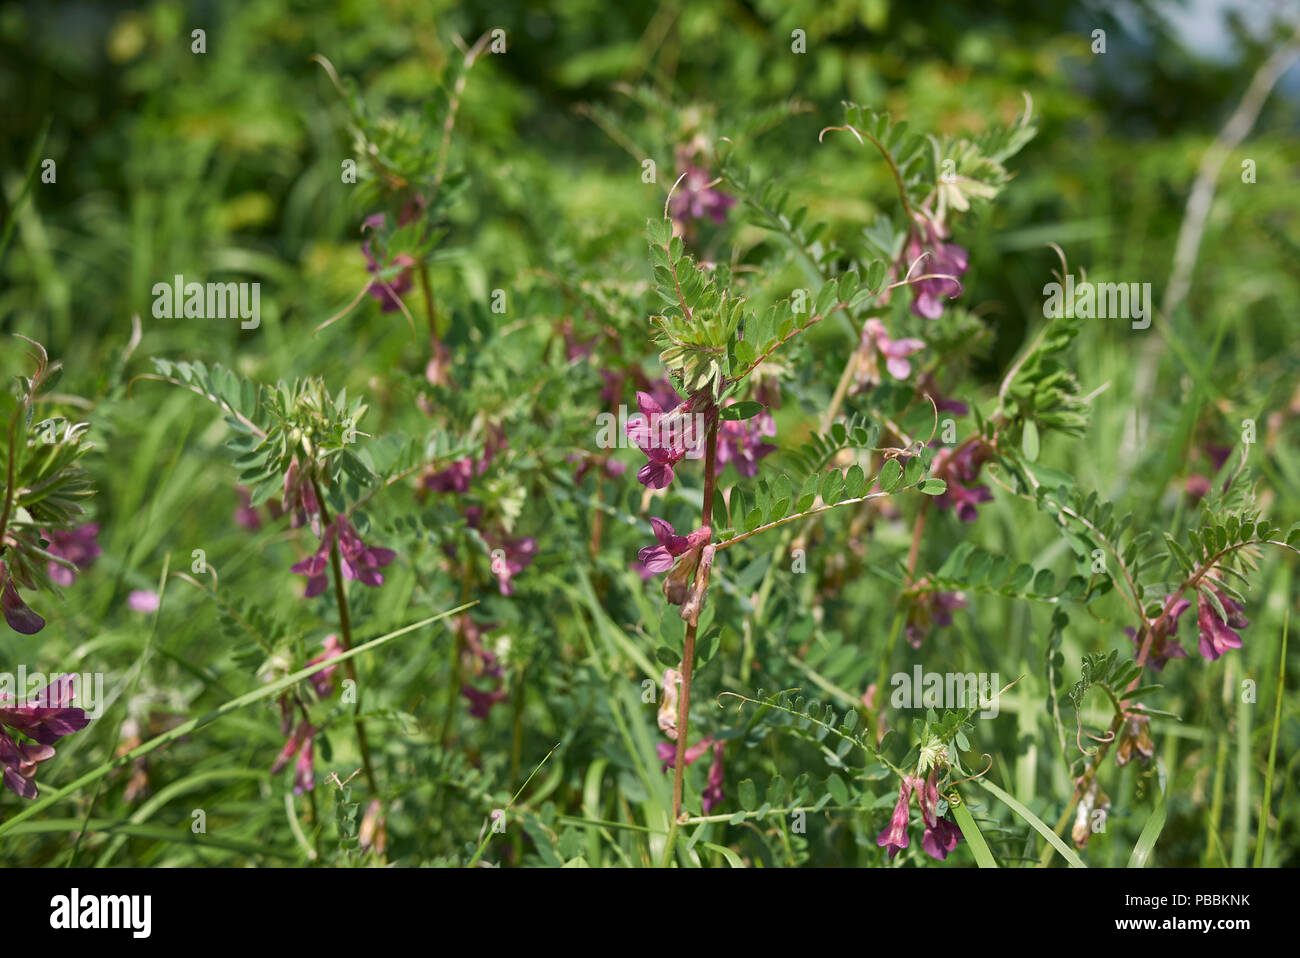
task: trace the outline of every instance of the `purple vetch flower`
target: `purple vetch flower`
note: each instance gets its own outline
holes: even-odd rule
[[[54,745],[60,738],[85,728],[90,721],[83,710],[69,705],[75,694],[74,676],[65,675],[56,682],[48,685],[31,697],[30,704],[19,706],[6,696],[0,695],[0,763],[3,767],[3,781],[8,788],[21,798],[34,799],[39,795],[34,779],[37,765],[55,756]],[[9,730],[21,735],[24,739],[15,739]]]
[[[474,718],[487,719],[493,706],[498,703],[504,701],[508,698],[508,691],[503,687],[498,687],[490,691],[482,691],[466,683],[462,688],[461,693],[470,701],[469,714]]]
[[[160,605],[160,596],[152,590],[133,590],[129,593],[127,603],[129,608],[133,611],[147,614],[156,612]]]
[[[495,624],[481,627],[473,619],[466,615],[458,617],[457,623],[464,643],[465,657],[473,675],[499,679],[503,674],[503,668],[496,654],[484,646],[482,639],[482,631],[496,628]]]
[[[1190,600],[1168,596],[1165,601],[1161,617],[1162,622],[1152,640],[1148,653],[1147,664],[1156,672],[1161,672],[1169,660],[1175,658],[1185,658],[1188,654],[1178,641],[1176,635],[1180,617],[1191,605]],[[1137,631],[1130,627],[1125,627],[1123,631],[1135,645],[1135,655],[1140,653],[1142,642]]]
[[[702,793],[702,806],[705,814],[708,814],[726,798],[723,789],[725,774],[723,762],[724,742],[718,741],[713,744],[713,761],[710,767],[706,787]]]
[[[891,861],[899,851],[909,846],[910,841],[907,831],[910,809],[910,799],[914,779],[904,775],[900,787],[899,796],[889,822],[885,829],[880,833],[877,839],[878,846],[888,848]]]
[[[235,512],[234,517],[237,524],[250,531],[257,531],[261,526],[262,520],[256,509],[252,504],[249,490],[241,486],[236,488],[240,503]]]
[[[50,554],[71,561],[79,571],[87,568],[103,553],[95,538],[100,528],[98,523],[90,523],[71,530],[42,531],[42,537],[50,542],[46,549]],[[50,579],[58,585],[68,587],[75,582],[77,572],[51,560],[46,566]]]
[[[514,594],[512,578],[521,572],[532,563],[538,551],[537,540],[533,537],[524,537],[503,540],[498,544],[494,544],[491,553],[491,570],[497,578],[499,591],[501,595],[509,596]]]
[[[390,564],[396,557],[396,552],[390,549],[379,547],[367,547],[346,516],[340,515],[335,518],[334,523],[338,537],[343,573],[345,578],[354,579],[369,587],[377,587],[383,584],[383,575],[377,570]]]
[[[955,849],[962,836],[959,827],[946,817],[940,818],[936,815],[935,808],[940,796],[936,783],[937,770],[932,768],[925,782],[914,779],[918,805],[921,811],[924,825],[922,847],[925,852],[937,860],[944,860],[951,851]]]
[[[881,383],[880,360],[884,359],[885,368],[896,380],[905,380],[911,373],[911,365],[907,358],[925,347],[925,342],[917,338],[892,339],[880,320],[873,318],[866,321],[861,336],[855,378],[860,388],[869,388]]]
[[[656,747],[656,754],[661,762],[661,770],[665,772],[675,767],[677,745],[674,740],[669,742],[657,742]],[[705,736],[694,745],[688,747],[684,754],[684,766],[690,766],[716,744],[711,736]]]
[[[734,462],[737,471],[742,477],[751,478],[757,474],[759,460],[775,451],[778,447],[764,441],[763,437],[776,435],[775,421],[769,412],[763,411],[746,420],[724,420],[719,423],[715,475],[720,475],[727,462]]]
[[[942,242],[946,235],[939,226],[927,217],[918,217],[918,227],[911,233],[907,248],[907,259],[910,266],[925,253],[925,258],[911,270],[914,275],[925,275],[937,277],[915,281],[910,284],[913,297],[910,311],[918,317],[931,320],[939,318],[943,311],[943,298],[953,299],[962,293],[962,284],[956,279],[965,273],[969,265],[969,255],[965,249],[957,245]]]
[[[31,635],[40,632],[46,624],[44,619],[25,604],[15,587],[16,576],[12,575],[4,561],[0,560],[0,609],[8,626],[20,634]],[[27,588],[32,588],[33,584],[25,580],[18,583]]]
[[[1215,586],[1210,586],[1227,616],[1226,622],[1220,616],[1213,604],[1203,592],[1198,595],[1197,614],[1199,633],[1199,650],[1204,657],[1212,661],[1216,660],[1229,650],[1242,647],[1242,640],[1235,630],[1246,628],[1249,624],[1245,617],[1242,606]]]
[[[502,429],[494,426],[489,428],[482,455],[476,459],[471,456],[454,461],[440,470],[427,469],[421,481],[422,489],[442,493],[450,492],[464,493],[469,490],[471,479],[484,474],[492,461],[501,451],[509,446]]]
[[[932,461],[930,472],[932,476],[943,479],[948,487],[937,499],[936,505],[941,509],[953,508],[958,518],[964,522],[973,522],[978,516],[977,505],[992,500],[992,494],[985,485],[974,485],[981,468],[988,455],[988,450],[982,441],[977,440],[952,449],[947,447],[940,449]]]
[[[653,516],[650,520],[658,545],[644,548],[638,553],[638,558],[651,573],[657,574],[666,571],[672,567],[676,558],[708,542],[712,534],[711,527],[706,526],[695,530],[686,536],[677,535],[673,526],[665,520]]]
[[[594,467],[598,469],[598,473],[609,479],[616,479],[620,477],[626,472],[627,464],[617,459],[599,455],[574,453],[566,458],[566,462],[577,464],[574,474],[574,482],[580,484],[588,471]]]
[[[295,456],[285,473],[282,497],[282,512],[290,514],[290,528],[298,528],[309,523],[314,533],[321,536],[321,512],[310,477],[301,470]]]
[[[337,662],[309,676],[309,681],[320,698],[326,698],[332,694],[334,686],[333,677],[338,668]],[[342,643],[336,635],[330,633],[323,642],[323,652],[305,662],[307,667],[313,666],[337,657],[343,653],[344,649]]]
[[[411,290],[413,284],[413,275],[412,268],[416,265],[414,259],[407,254],[399,254],[386,264],[381,264],[371,252],[371,239],[367,239],[361,246],[362,253],[367,263],[367,271],[377,277],[370,283],[367,292],[380,303],[382,312],[391,312],[400,309],[400,297]],[[380,212],[369,217],[364,221],[363,229],[378,230],[385,228],[386,216]],[[385,281],[378,276],[385,268],[394,266],[401,267],[400,272],[390,280]]]
[[[305,720],[301,720],[297,725],[274,762],[270,771],[273,776],[279,774],[296,754],[295,774],[293,791],[297,796],[314,789],[314,739],[318,729]]]
[[[674,468],[681,459],[695,454],[705,440],[705,427],[699,422],[703,417],[692,415],[697,398],[693,396],[666,409],[648,392],[637,392],[637,399],[640,415],[629,418],[625,430],[630,439],[650,460],[637,473],[638,482],[651,489],[663,489],[674,479]]]
[[[719,225],[725,222],[727,213],[735,204],[735,198],[719,190],[713,185],[714,179],[705,167],[694,161],[704,144],[698,139],[678,147],[675,153],[679,174],[686,173],[673,193],[669,205],[670,213],[678,230],[684,230],[694,221],[707,217]]]
[[[321,594],[327,586],[331,547],[337,538],[344,577],[371,587],[378,587],[385,581],[379,569],[391,563],[397,554],[392,550],[380,547],[367,547],[345,515],[339,515],[326,527],[318,549],[309,557],[293,565],[290,571],[309,577],[304,597],[311,598]]]
[[[949,627],[952,623],[952,610],[966,608],[968,603],[963,593],[939,591],[932,586],[927,577],[918,582],[907,613],[907,619],[904,633],[907,640],[913,647],[919,649],[932,627]]]

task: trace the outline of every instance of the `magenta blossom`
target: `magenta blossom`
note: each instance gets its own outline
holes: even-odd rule
[[[953,623],[951,611],[967,607],[967,600],[961,592],[945,592],[936,590],[928,581],[923,579],[918,585],[926,590],[918,592],[912,600],[907,615],[907,622],[904,633],[907,640],[913,647],[919,649],[932,627],[947,627]]]
[[[855,375],[859,386],[867,388],[877,385],[881,381],[880,361],[883,357],[885,367],[894,379],[905,380],[911,373],[911,365],[907,358],[925,347],[925,342],[917,338],[892,339],[880,320],[873,318],[866,321],[861,335],[858,368]]]
[[[515,594],[512,579],[532,563],[538,551],[537,540],[533,537],[522,538],[506,539],[492,549],[491,567],[493,574],[497,577],[500,594],[507,596]]]
[[[969,255],[963,247],[941,241],[946,235],[938,225],[926,218],[918,218],[919,226],[911,235],[907,248],[908,265],[916,264],[912,269],[912,274],[936,277],[911,282],[913,298],[910,311],[918,317],[931,320],[939,318],[943,311],[943,298],[955,298],[962,293],[962,284],[956,279],[965,273],[969,265]],[[928,254],[918,265],[915,261],[924,254]]]
[[[46,624],[44,619],[25,604],[15,587],[16,576],[12,576],[4,561],[0,561],[0,608],[9,627],[22,634],[31,635],[40,632]],[[33,588],[31,582],[23,581],[18,583],[28,588]]]
[[[327,586],[331,546],[337,537],[344,578],[356,580],[369,587],[378,587],[385,581],[379,569],[391,563],[396,556],[394,550],[378,547],[367,547],[345,515],[339,515],[326,527],[319,547],[313,555],[293,565],[290,571],[309,577],[304,597],[310,598],[321,594]]]
[[[331,695],[333,691],[333,677],[338,668],[338,663],[326,667],[310,676],[309,680],[317,694],[322,699]],[[306,662],[307,667],[313,666],[335,658],[343,653],[344,649],[342,643],[336,635],[330,633],[322,643],[324,651]]]
[[[487,719],[493,706],[498,703],[504,701],[508,698],[508,691],[503,687],[498,687],[490,691],[482,691],[466,683],[462,688],[461,693],[470,701],[469,714],[474,718]]]
[[[981,441],[974,441],[953,449],[943,447],[935,456],[931,464],[930,475],[944,480],[947,486],[946,491],[937,498],[937,506],[941,509],[953,508],[958,518],[964,522],[973,522],[978,516],[977,505],[992,500],[992,494],[985,485],[974,485],[988,453],[987,449]]]
[[[381,304],[381,312],[391,312],[400,309],[401,297],[411,289],[413,284],[412,268],[416,265],[414,259],[406,254],[399,254],[388,263],[383,265],[371,254],[371,239],[366,239],[361,248],[367,263],[367,271],[377,277],[369,286],[367,292]],[[363,228],[374,230],[383,228],[386,221],[383,213],[373,215],[365,220]],[[400,272],[388,281],[378,278],[384,267],[401,266]]]
[[[257,531],[261,526],[262,520],[256,509],[252,504],[249,490],[243,487],[236,488],[240,503],[235,512],[234,517],[237,524],[250,531]]]
[[[66,675],[33,695],[30,704],[16,707],[7,696],[0,696],[0,764],[3,768],[3,781],[8,788],[21,798],[34,799],[39,795],[34,779],[37,765],[55,756],[54,745],[60,738],[85,728],[90,722],[84,711],[69,704],[75,695],[74,676]],[[15,739],[11,732],[20,734],[21,738]]]
[[[946,817],[938,818],[935,809],[940,796],[936,783],[936,772],[933,768],[923,784],[919,779],[914,780],[915,789],[924,824],[922,847],[925,852],[937,860],[944,860],[951,851],[955,849],[961,837],[960,827]]]
[[[638,553],[638,557],[648,571],[655,574],[666,571],[672,567],[676,558],[708,542],[712,534],[711,528],[706,526],[695,530],[686,536],[677,535],[673,526],[665,520],[653,516],[650,520],[658,545],[644,548]]]
[[[701,796],[704,813],[708,814],[726,798],[723,789],[725,774],[723,763],[724,743],[718,740],[713,747],[713,760],[708,775],[707,784]]]
[[[692,415],[696,397],[690,398],[666,410],[653,396],[645,392],[637,392],[637,400],[641,415],[630,418],[625,430],[630,439],[650,460],[638,471],[637,480],[650,489],[663,489],[674,479],[674,466],[688,455],[695,456],[705,440],[703,416]]]
[[[133,590],[129,593],[127,603],[129,608],[133,611],[147,614],[157,611],[160,605],[160,596],[152,590]]]
[[[314,789],[314,738],[319,730],[304,719],[297,725],[274,762],[270,771],[270,775],[276,775],[285,768],[290,760],[297,753],[297,761],[295,767],[294,792],[297,796]]]
[[[727,462],[733,462],[740,475],[747,478],[753,478],[758,472],[758,461],[776,450],[777,446],[763,441],[763,437],[776,435],[776,424],[770,413],[765,410],[747,420],[724,420],[719,423],[715,474],[721,474]]]
[[[1229,650],[1242,647],[1242,640],[1236,631],[1248,626],[1242,606],[1216,587],[1210,586],[1227,616],[1226,623],[1213,604],[1203,592],[1198,596],[1197,613],[1199,632],[1199,650],[1204,657],[1212,661],[1216,660]]]
[[[717,189],[707,169],[691,160],[694,150],[690,145],[677,150],[678,167],[684,170],[685,175],[673,193],[669,206],[671,215],[678,229],[684,229],[693,221],[708,218],[719,225],[725,222],[727,213],[735,204],[735,198]]]
[[[899,851],[909,846],[910,841],[907,830],[910,808],[910,797],[913,784],[913,778],[904,775],[900,787],[899,796],[889,822],[885,829],[880,833],[877,839],[878,846],[888,848],[891,861]]]
[[[90,523],[71,530],[42,531],[42,535],[49,543],[46,549],[50,554],[71,561],[79,571],[87,568],[103,553],[95,538],[100,528],[97,523]],[[77,572],[51,560],[46,567],[50,579],[58,585],[68,587],[75,582]]]
[[[1152,639],[1148,654],[1147,662],[1155,672],[1161,672],[1169,660],[1175,658],[1184,658],[1188,655],[1176,638],[1180,615],[1191,606],[1190,600],[1168,596],[1165,601],[1162,616],[1163,622]],[[1139,653],[1142,645],[1137,632],[1132,627],[1127,627],[1123,630],[1134,644],[1135,654]]]
[[[310,476],[301,471],[295,457],[285,472],[282,497],[282,512],[290,515],[290,528],[298,528],[309,523],[312,529],[318,536],[322,534],[320,516],[321,512]]]
[[[715,745],[714,740],[711,736],[705,736],[694,745],[687,748],[684,753],[684,765],[688,766],[692,764]],[[666,772],[675,767],[676,755],[676,742],[657,742],[656,747],[656,753],[662,764],[662,770]]]

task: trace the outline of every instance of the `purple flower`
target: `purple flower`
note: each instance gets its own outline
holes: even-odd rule
[[[909,643],[918,650],[932,627],[946,627],[952,624],[952,610],[967,607],[967,600],[961,592],[945,592],[936,590],[927,579],[922,579],[917,585],[916,591],[908,610],[905,635]]]
[[[27,635],[35,634],[41,631],[46,624],[43,618],[27,606],[18,593],[14,584],[16,577],[12,576],[5,562],[0,561],[0,608],[6,622],[14,631]],[[25,581],[20,583],[28,588],[32,587],[31,583]]]
[[[333,676],[338,667],[337,663],[321,670],[310,676],[309,680],[319,697],[323,699],[332,694],[333,688]],[[324,651],[306,662],[306,666],[310,667],[332,659],[342,654],[344,650],[341,642],[336,635],[330,633],[322,643]]]
[[[708,774],[707,785],[702,794],[702,803],[704,814],[708,814],[726,798],[723,789],[725,773],[723,763],[724,743],[720,741],[713,745],[714,757]]]
[[[690,766],[711,748],[714,747],[714,739],[710,736],[705,736],[694,745],[687,748],[684,754],[684,766]],[[676,753],[676,742],[657,742],[656,747],[656,753],[662,764],[662,771],[667,771],[675,767]]]
[[[878,846],[888,848],[891,861],[899,851],[909,846],[910,841],[907,831],[910,807],[910,797],[913,784],[913,778],[904,776],[900,788],[899,796],[888,825],[879,835],[877,839]]]
[[[987,449],[981,441],[975,441],[953,449],[943,448],[935,456],[930,469],[931,475],[944,480],[947,486],[946,491],[937,498],[937,506],[941,509],[953,508],[958,518],[964,522],[973,522],[978,516],[977,505],[992,500],[992,495],[986,486],[973,485],[987,456]]]
[[[939,226],[927,218],[918,218],[919,226],[911,235],[907,249],[907,258],[910,265],[925,253],[925,259],[912,271],[918,274],[938,277],[911,282],[913,298],[911,308],[912,314],[925,319],[937,319],[943,314],[943,297],[951,299],[961,294],[963,285],[955,279],[965,273],[969,265],[969,257],[965,248],[940,241],[945,235]]]
[[[97,523],[90,523],[71,530],[42,531],[42,536],[49,541],[46,551],[53,555],[70,561],[80,570],[87,568],[103,553],[95,538],[100,528]],[[51,560],[47,565],[47,571],[51,580],[60,586],[69,587],[75,582],[77,572]]]
[[[694,161],[693,157],[698,151],[700,143],[692,143],[678,148],[675,155],[679,169],[685,172],[685,176],[678,185],[672,196],[669,206],[671,215],[679,229],[685,229],[693,221],[708,217],[718,224],[725,222],[727,212],[736,202],[735,198],[715,188],[707,169]]]
[[[753,478],[758,472],[758,461],[776,450],[777,446],[763,441],[763,436],[774,436],[776,432],[775,421],[769,413],[765,410],[747,420],[725,420],[719,423],[715,475],[720,475],[728,461],[733,462],[740,475],[747,478]]]
[[[696,530],[685,536],[677,535],[673,526],[665,520],[653,516],[650,520],[658,545],[644,548],[638,554],[639,559],[650,573],[657,574],[668,570],[673,566],[675,558],[697,548],[708,541],[712,534],[711,528],[706,526]]]
[[[533,536],[513,539],[506,539],[492,549],[491,570],[498,580],[499,593],[508,596],[513,595],[514,591],[512,577],[518,574],[531,564],[538,552],[537,541]]]
[[[881,381],[880,370],[880,358],[884,358],[886,370],[896,379],[904,380],[911,374],[911,365],[907,357],[924,348],[924,341],[916,338],[891,339],[880,319],[871,318],[864,324],[859,347],[859,367],[855,375],[859,386],[868,387],[876,385]]]
[[[692,415],[695,396],[666,410],[650,393],[637,392],[637,400],[641,415],[630,418],[625,430],[630,439],[650,460],[638,471],[637,480],[650,489],[663,489],[674,479],[674,466],[703,443],[705,436],[698,417]]]
[[[940,797],[936,783],[936,770],[932,768],[924,784],[918,779],[914,780],[918,802],[924,823],[924,832],[922,840],[922,847],[925,852],[937,860],[944,860],[951,851],[955,849],[961,837],[960,828],[946,817],[940,819],[935,812],[935,807]]]
[[[400,298],[412,288],[413,282],[412,268],[416,265],[414,259],[406,254],[399,254],[386,264],[382,265],[371,253],[371,240],[367,239],[362,245],[361,250],[367,262],[367,271],[377,277],[368,287],[368,293],[380,303],[382,312],[391,312],[400,309]],[[386,220],[383,213],[373,215],[366,219],[363,227],[375,230],[384,228]],[[390,280],[386,281],[378,277],[385,266],[401,266],[401,271]]]
[[[1214,586],[1210,585],[1228,617],[1226,623],[1204,593],[1198,595],[1199,650],[1204,657],[1212,661],[1216,660],[1229,650],[1242,647],[1242,640],[1235,630],[1243,628],[1249,625],[1241,605]]]
[[[129,608],[134,611],[147,614],[157,611],[160,605],[160,596],[152,590],[133,590],[129,593],[127,603]]]
[[[1148,654],[1147,662],[1155,672],[1161,672],[1169,660],[1175,658],[1185,658],[1187,654],[1176,638],[1180,615],[1191,606],[1190,600],[1169,596],[1165,601],[1161,619],[1163,620],[1152,639]],[[1129,626],[1122,631],[1134,642],[1135,654],[1139,653],[1142,645],[1137,632]]]
[[[314,554],[292,566],[290,571],[309,577],[304,597],[311,598],[321,594],[327,587],[330,550],[337,536],[344,577],[371,587],[378,587],[385,581],[379,569],[391,563],[397,555],[393,550],[365,545],[346,516],[340,514],[326,527],[318,549]]]
[[[442,470],[426,471],[422,481],[423,489],[443,493],[447,492],[464,493],[469,490],[471,480],[475,477],[483,475],[496,455],[509,446],[504,434],[499,428],[492,427],[485,442],[482,456],[477,459],[469,457],[454,461]]]
[[[309,475],[303,473],[300,469],[296,457],[291,462],[285,474],[282,497],[282,512],[289,513],[291,528],[298,528],[309,523],[316,534],[321,536],[320,519],[320,507]]]
[[[946,817],[936,819],[933,824],[927,824],[922,840],[922,848],[932,857],[938,860],[944,860],[951,851],[955,849],[962,836],[960,829],[957,824]]]
[[[470,702],[469,714],[473,717],[481,719],[488,719],[491,709],[494,705],[507,699],[509,694],[504,687],[498,687],[490,691],[482,691],[466,683],[462,688],[462,693]]]
[[[286,767],[291,758],[297,753],[294,782],[294,793],[298,795],[314,789],[314,737],[318,730],[304,719],[297,725],[274,762],[270,771],[270,775],[276,775]]]
[[[383,575],[377,570],[390,564],[396,558],[396,553],[390,549],[379,547],[367,547],[361,539],[346,516],[340,515],[333,521],[337,531],[341,557],[343,561],[343,573],[345,578],[359,580],[364,586],[377,587],[383,584]]]
[[[243,487],[237,487],[237,492],[240,502],[234,517],[237,524],[246,529],[252,531],[258,530],[262,523],[261,517],[252,504],[249,490]]]
[[[54,745],[60,738],[85,728],[90,721],[84,711],[69,704],[75,695],[74,677],[67,675],[31,696],[33,704],[12,707],[7,696],[0,696],[0,763],[3,767],[3,783],[20,798],[33,799],[39,794],[34,779],[37,765],[55,756]],[[6,729],[20,734],[34,743],[16,739]]]

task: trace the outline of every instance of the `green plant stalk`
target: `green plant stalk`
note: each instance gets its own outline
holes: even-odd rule
[[[689,729],[689,707],[699,609],[703,606],[704,596],[700,595],[697,607],[687,623],[681,672],[682,676],[678,707],[677,734],[673,795],[672,820],[674,825],[681,816],[684,782],[685,756]],[[704,481],[701,525],[711,527],[712,504],[715,480],[718,422],[715,409],[707,412],[710,417],[706,441],[704,465]],[[707,578],[700,586],[707,590]],[[673,835],[670,831],[669,849]]]
[[[352,647],[350,616],[341,566],[338,536],[336,535],[331,544],[330,554],[333,584],[339,616],[342,645],[345,652]],[[346,671],[356,690],[356,701],[354,705],[354,725],[366,779],[372,793],[378,793],[378,788],[373,769],[368,741],[363,722],[360,717],[361,707],[361,689],[354,663],[350,659],[346,664]],[[324,526],[329,526],[331,519],[319,483],[313,474],[311,481]]]
[[[1275,703],[1275,707],[1265,782],[1254,856],[1253,866],[1259,868],[1263,865],[1273,783],[1275,770],[1279,732],[1280,731],[1285,678],[1289,623],[1289,610],[1284,620]]]

